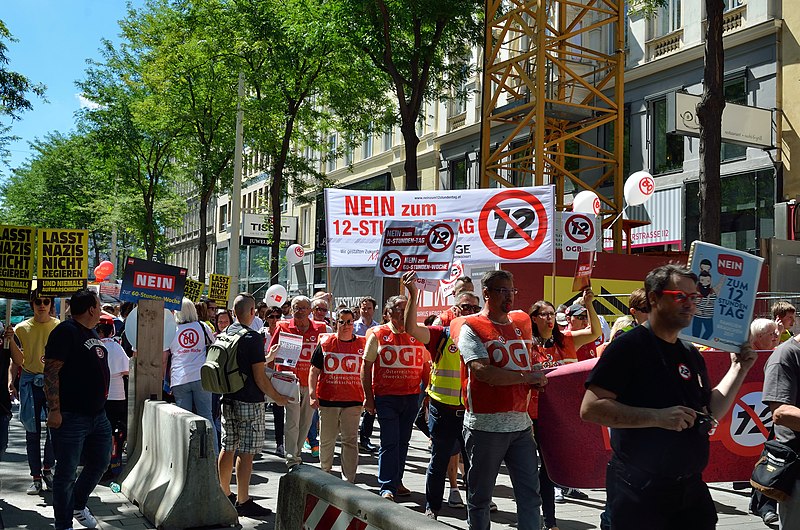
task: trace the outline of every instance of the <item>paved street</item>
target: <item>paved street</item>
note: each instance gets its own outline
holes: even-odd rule
[[[52,494],[46,492],[41,496],[27,496],[25,491],[30,482],[24,446],[24,432],[19,422],[14,418],[11,423],[9,448],[6,461],[0,463],[0,529],[51,529],[52,517]],[[154,527],[142,518],[137,509],[121,494],[115,494],[105,485],[99,485],[90,499],[89,506],[100,523],[99,528],[150,529]],[[720,521],[718,529],[762,530],[767,528],[760,519],[747,513],[749,498],[748,493],[733,491],[729,484],[712,484],[712,495],[717,505]],[[275,443],[270,435],[266,445],[266,452],[255,462],[251,493],[259,503],[274,509],[276,505],[279,479],[285,468],[283,461],[273,454]],[[590,499],[583,501],[571,501],[556,507],[560,530],[585,530],[599,528],[599,515],[602,510],[605,497],[603,490],[585,490]],[[414,492],[410,498],[398,499],[402,505],[420,512],[424,511],[424,477],[428,460],[427,441],[422,434],[415,430],[409,454],[404,483]],[[514,527],[516,520],[510,482],[507,474],[501,474],[495,493],[495,500],[500,510],[492,516],[495,528]],[[358,478],[361,487],[377,493],[377,457],[362,454]],[[465,511],[444,506],[439,521],[454,528],[466,528]],[[240,518],[241,528],[265,530],[273,530],[275,521],[274,515],[262,521]],[[311,465],[314,460],[310,454],[304,454],[305,461]],[[333,468],[338,469],[338,459]]]

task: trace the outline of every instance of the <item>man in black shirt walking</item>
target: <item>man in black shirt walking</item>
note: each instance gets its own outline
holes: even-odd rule
[[[740,354],[731,354],[731,367],[716,387],[711,387],[703,358],[695,347],[678,339],[679,332],[692,322],[698,297],[696,276],[687,270],[671,264],[652,270],[644,281],[650,311],[648,323],[638,326],[610,343],[589,376],[581,410],[582,419],[610,427],[613,454],[607,473],[608,508],[614,530],[642,529],[714,529],[717,521],[715,507],[701,474],[708,462],[710,430],[729,409],[747,373],[756,360],[756,354],[748,344],[742,344]]]
[[[97,528],[97,522],[86,506],[87,500],[109,465],[112,445],[112,430],[104,410],[110,377],[107,351],[94,329],[99,321],[101,313],[100,300],[94,292],[84,289],[75,293],[70,300],[72,318],[61,323],[50,333],[45,350],[44,389],[49,409],[46,425],[50,428],[57,463],[54,479],[53,500],[56,530],[72,529],[73,517],[86,528]],[[76,469],[83,454],[84,466],[76,481]]]

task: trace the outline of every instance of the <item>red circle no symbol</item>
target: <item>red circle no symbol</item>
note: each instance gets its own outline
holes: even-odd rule
[[[534,253],[541,245],[547,233],[548,220],[545,208],[536,196],[520,190],[511,189],[498,193],[488,200],[481,211],[478,222],[479,233],[483,243],[491,252],[504,259],[523,259]],[[523,201],[533,209],[517,207],[513,210],[500,208],[501,203],[508,200]],[[527,243],[523,248],[512,249],[503,247],[501,243],[509,239],[512,241],[521,240]],[[493,235],[489,233],[488,222],[491,214],[498,220],[498,228]],[[532,236],[526,228],[532,225],[534,220],[538,226]]]
[[[580,244],[586,243],[593,239],[594,235],[594,223],[587,217],[580,214],[570,216],[570,218],[566,230],[566,234],[569,239],[574,242]]]
[[[178,337],[178,341],[181,347],[189,349],[194,347],[198,344],[199,340],[199,335],[196,330],[189,328],[189,329],[182,330]]]

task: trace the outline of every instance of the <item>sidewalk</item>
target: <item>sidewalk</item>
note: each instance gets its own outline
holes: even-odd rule
[[[25,450],[24,432],[18,420],[12,419],[6,460],[0,463],[0,529],[27,529],[44,530],[52,527],[52,494],[47,492],[38,497],[25,494],[30,481]],[[114,494],[107,485],[98,485],[90,499],[89,508],[99,521],[99,528],[142,529],[154,528],[122,494]],[[758,517],[748,514],[749,492],[738,492],[731,489],[731,484],[711,484],[711,492],[717,506],[720,529],[763,530],[767,528]],[[274,438],[270,432],[266,446],[266,451],[254,464],[251,493],[259,504],[276,509],[279,477],[285,472],[284,460],[274,455]],[[411,496],[397,499],[398,503],[418,512],[424,512],[424,491],[425,473],[429,457],[426,438],[415,429],[408,456],[404,484],[413,492]],[[599,516],[605,502],[605,491],[599,490],[585,490],[589,497],[587,501],[570,500],[565,504],[555,506],[560,530],[586,530],[599,528]],[[509,478],[503,469],[498,478],[494,499],[500,509],[492,515],[493,528],[516,527],[515,507]],[[361,454],[358,478],[358,485],[377,494],[377,455]],[[465,509],[448,508],[445,502],[439,521],[454,528],[467,529]],[[240,518],[241,529],[274,530],[275,519],[274,515],[262,520]],[[307,452],[303,458],[307,464],[313,465],[314,459]],[[271,414],[267,412],[268,425],[271,426]],[[338,457],[334,463],[334,470],[338,470]],[[373,442],[378,441],[376,432]]]

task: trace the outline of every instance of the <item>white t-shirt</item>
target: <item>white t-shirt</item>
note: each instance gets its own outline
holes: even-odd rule
[[[169,347],[172,358],[171,362],[170,385],[175,386],[200,380],[200,370],[206,359],[207,342],[213,342],[212,334],[205,324],[196,321],[177,325],[176,335]]]
[[[254,330],[259,330],[265,326],[265,324],[263,320],[256,315],[251,323],[250,328]]]
[[[122,346],[115,341],[114,338],[103,338],[102,341],[108,352],[108,362],[110,374],[110,378],[108,396],[107,400],[120,401],[126,400],[123,378],[123,373],[129,373],[129,359]]]

